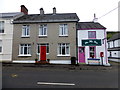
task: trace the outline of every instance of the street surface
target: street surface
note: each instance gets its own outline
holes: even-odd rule
[[[27,65],[17,64],[13,65],[9,64],[4,64],[2,68],[2,88],[118,88],[118,64],[112,62],[112,66],[108,67],[102,66],[90,66],[82,65],[84,66],[64,65]]]

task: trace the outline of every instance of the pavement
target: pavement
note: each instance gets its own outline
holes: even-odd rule
[[[111,66],[107,66],[95,65],[79,64],[80,65],[70,65],[56,64],[33,64],[29,63],[25,64],[21,63],[17,64],[19,63],[3,63],[2,66],[5,67],[22,67],[20,68],[24,67],[22,68],[29,67],[35,68],[46,69],[57,69],[64,70],[62,69],[67,70],[118,70],[118,68],[120,65],[120,63],[116,62],[109,61],[111,62],[108,62],[112,65]]]

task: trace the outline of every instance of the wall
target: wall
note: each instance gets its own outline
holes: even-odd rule
[[[12,45],[13,31],[13,25],[11,24],[11,20],[13,19],[0,19],[0,21],[4,21],[5,22],[4,25],[4,33],[2,34],[0,34],[0,38],[2,41],[3,47],[2,45],[3,51],[1,55],[0,53],[0,57],[2,57],[2,59],[1,58],[0,61],[2,60],[4,62],[5,61],[11,61],[12,59]]]
[[[78,47],[82,46],[82,44],[81,40],[84,39],[88,39],[88,31],[96,31],[96,39],[103,39],[105,38],[104,32],[105,31],[100,29],[98,30],[78,30]],[[107,53],[105,43],[106,43],[104,39],[104,42],[102,45],[103,46],[96,46],[96,58],[100,59],[100,52],[104,52],[104,59],[103,57],[104,61],[104,64],[106,64],[107,59],[107,55],[106,51]],[[89,46],[85,46],[85,54],[86,60],[85,58],[86,62],[87,63],[88,63],[87,60],[88,57],[89,59]]]
[[[68,23],[67,22],[68,26],[68,37],[59,37],[59,24],[61,24],[63,23],[48,23],[32,24],[28,24],[26,25],[30,25],[30,38],[21,38],[22,28],[22,24],[14,24],[14,31],[13,48],[14,46],[13,51],[13,60],[34,60],[36,58],[36,54],[37,56],[38,59],[38,55],[36,53],[37,45],[37,43],[49,43],[49,54],[47,55],[47,59],[54,60],[71,60],[69,59],[73,56],[76,56],[76,23],[72,22],[74,23]],[[32,46],[32,56],[30,57],[21,57],[17,56],[19,55],[19,44],[22,43],[30,43]],[[70,43],[70,56],[66,57],[63,57],[57,56],[57,51],[58,43]],[[38,38],[39,26],[41,24],[47,24],[48,32],[47,31],[48,35],[47,33],[48,36],[43,38],[39,37]],[[66,24],[67,23],[65,23],[62,24]],[[24,23],[23,25],[25,25]]]

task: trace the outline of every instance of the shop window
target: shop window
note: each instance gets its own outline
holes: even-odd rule
[[[93,47],[89,47],[89,52],[90,58],[95,58],[96,53],[95,49],[97,48]]]

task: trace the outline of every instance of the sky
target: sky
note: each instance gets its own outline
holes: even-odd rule
[[[94,15],[95,12],[97,18],[98,18],[97,22],[98,22],[107,28],[107,31],[118,31],[118,4],[119,0],[0,0],[0,13],[11,12],[20,12],[20,7],[21,5],[25,5],[27,7],[29,15],[30,14],[38,14],[40,13],[39,9],[42,8],[43,8],[45,13],[52,13],[53,11],[53,7],[56,7],[57,13],[77,13],[78,17],[80,18],[80,22],[86,22],[93,21]]]

